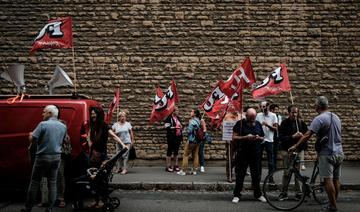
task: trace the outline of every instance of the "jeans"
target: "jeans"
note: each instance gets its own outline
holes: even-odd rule
[[[34,204],[40,184],[41,180],[43,176],[47,178],[48,184],[49,196],[48,194],[49,205],[49,209],[53,208],[56,199],[57,193],[57,178],[58,170],[60,163],[61,157],[59,153],[58,155],[40,155],[36,156],[32,172],[30,184],[28,189],[27,196],[25,204],[26,209],[31,210]]]
[[[188,160],[191,153],[192,153],[193,161],[193,170],[195,171],[198,169],[199,165],[199,144],[191,143],[186,143],[185,146],[183,156],[182,166],[182,170],[185,172],[188,171]]]
[[[60,199],[64,200],[65,186],[65,178],[64,174],[65,166],[65,159],[61,159],[58,171],[57,180],[57,198],[55,199]],[[41,199],[41,203],[43,203],[47,204],[48,202],[48,194],[49,196],[48,189],[48,182],[46,177],[43,177],[41,182],[40,185]]]
[[[266,154],[267,152],[268,169],[268,174],[270,174],[274,169],[274,163],[273,142],[269,142],[265,141],[261,144],[260,149],[260,154],[259,171],[260,175],[259,176],[261,180],[262,172],[262,166],[261,162],[262,154],[265,148]]]
[[[204,158],[205,152],[205,142],[201,142],[199,145],[199,160],[200,166],[205,166],[205,156]]]
[[[279,146],[279,141],[274,141],[273,144],[273,156],[274,166],[274,170],[277,169],[277,159],[279,147],[280,145]]]

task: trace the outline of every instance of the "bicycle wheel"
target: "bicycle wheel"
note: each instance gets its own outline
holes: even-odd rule
[[[329,202],[327,194],[325,190],[325,188],[323,182],[322,183],[318,174],[318,169],[314,175],[315,176],[314,179],[315,179],[314,182],[311,183],[312,194],[316,202],[317,202],[320,204],[324,204],[324,205],[328,203]]]
[[[288,172],[288,169],[277,169],[266,177],[263,184],[263,193],[269,205],[278,210],[287,211],[292,210],[296,208],[301,205],[304,200],[305,196],[305,186],[303,182],[298,175],[292,171],[287,175],[283,175]],[[298,183],[295,183],[295,178],[300,180],[297,180]],[[282,184],[284,180],[284,185]],[[283,177],[288,176],[290,177]]]

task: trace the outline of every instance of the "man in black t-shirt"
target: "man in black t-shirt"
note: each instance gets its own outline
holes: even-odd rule
[[[290,105],[288,108],[288,112],[289,116],[282,122],[279,128],[279,139],[281,143],[280,148],[280,153],[282,157],[283,167],[286,168],[290,166],[290,161],[288,149],[299,141],[299,140],[308,129],[306,123],[299,118],[299,111],[298,107],[294,105]],[[287,190],[289,189],[286,187],[282,187],[282,192],[279,196],[279,201],[282,201],[288,199]],[[296,194],[295,198],[301,198],[301,192],[300,185],[298,179],[295,179],[295,186]],[[282,181],[284,185],[288,180],[288,171],[284,171],[283,177]],[[306,143],[302,146],[301,150],[308,148]],[[301,167],[296,167],[299,169]],[[301,158],[296,158],[299,159]]]
[[[233,191],[234,196],[232,202],[234,203],[238,203],[240,199],[242,188],[243,190],[243,184],[246,173],[247,167],[250,166],[250,169],[255,198],[262,202],[266,202],[266,199],[262,195],[260,188],[259,163],[260,165],[260,144],[263,139],[264,135],[261,123],[256,120],[256,110],[250,107],[246,112],[246,119],[241,120],[236,123],[233,129],[233,138],[234,142],[237,142],[236,165],[236,182],[234,192]]]

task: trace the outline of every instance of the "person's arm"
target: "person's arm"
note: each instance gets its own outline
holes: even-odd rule
[[[272,131],[274,132],[277,131],[278,127],[278,120],[276,116],[273,116],[272,121],[271,119],[272,124],[269,124],[265,121],[262,122],[262,126],[263,125],[267,127]]]
[[[29,132],[29,136],[28,138],[31,144],[32,143],[33,143],[37,141],[44,133],[43,126],[42,122],[40,122],[34,130],[35,131]]]
[[[298,138],[302,136],[302,133],[297,133],[297,132],[293,134],[289,133],[292,131],[290,128],[291,125],[290,124],[288,121],[288,119],[284,120],[286,121],[283,121],[279,128],[279,140],[280,140],[285,143],[291,143],[292,141],[292,139],[294,139]]]
[[[298,142],[288,149],[289,152],[292,152],[298,149],[298,147],[302,145],[304,143],[308,141],[314,133],[312,131],[308,130],[300,139]]]
[[[204,132],[206,132],[207,131],[206,124],[204,119],[201,119],[201,126]]]
[[[108,132],[110,137],[117,142],[124,148],[128,148],[127,147],[115,133],[114,133],[112,129],[109,129]]]
[[[29,132],[29,134],[28,138],[30,142],[31,145],[34,141],[33,134],[33,133],[34,132]]]
[[[233,139],[235,141],[242,141],[246,140],[248,141],[263,140],[264,138],[258,135],[254,135],[250,134],[243,136],[239,135],[239,133],[235,132],[233,132],[232,140]]]
[[[133,131],[131,127],[129,130],[131,141],[131,145],[134,145],[135,143],[135,141]]]

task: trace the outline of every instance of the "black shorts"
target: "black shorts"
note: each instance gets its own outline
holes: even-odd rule
[[[179,155],[178,154],[179,148],[182,141],[182,136],[173,136],[175,137],[167,138],[168,149],[167,147],[167,156],[170,157],[171,157],[172,153],[175,156]]]

